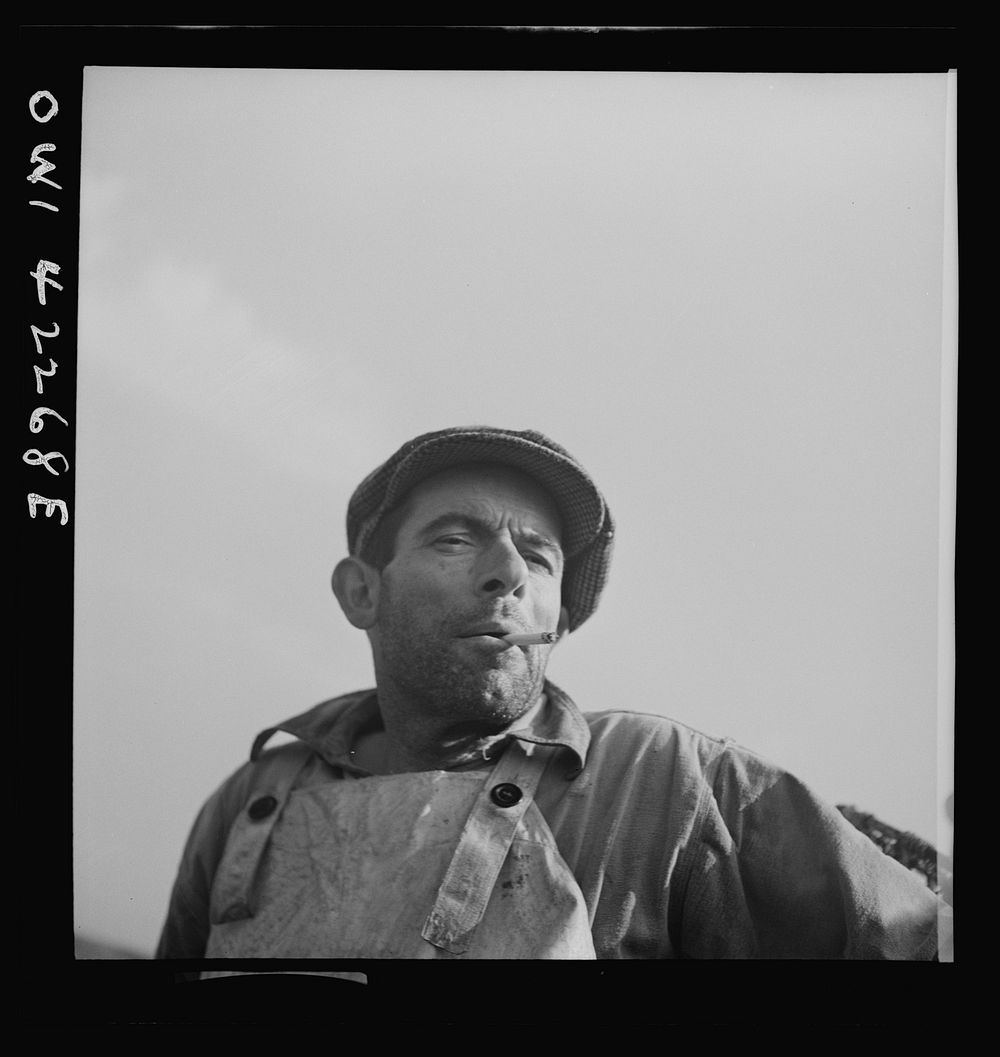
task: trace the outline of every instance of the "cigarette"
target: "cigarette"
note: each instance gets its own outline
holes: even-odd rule
[[[551,644],[556,643],[559,638],[558,633],[552,632],[538,632],[536,633],[513,633],[502,636],[503,640],[512,645],[528,645]]]

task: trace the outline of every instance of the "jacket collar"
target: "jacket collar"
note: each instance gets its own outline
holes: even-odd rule
[[[258,759],[269,739],[279,731],[293,735],[309,746],[328,763],[338,767],[357,770],[350,756],[351,749],[360,734],[381,724],[376,690],[364,690],[325,701],[305,712],[261,732],[254,741],[250,757],[252,761]],[[569,696],[550,682],[545,681],[542,707],[530,711],[521,725],[515,724],[507,731],[507,737],[537,744],[566,747],[575,754],[580,770],[584,765],[590,740],[590,731],[585,719]]]

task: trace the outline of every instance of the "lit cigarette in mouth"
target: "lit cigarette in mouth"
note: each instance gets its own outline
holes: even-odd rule
[[[529,645],[552,644],[556,643],[559,638],[558,633],[552,632],[538,632],[536,633],[513,633],[502,636],[502,640],[512,645]]]

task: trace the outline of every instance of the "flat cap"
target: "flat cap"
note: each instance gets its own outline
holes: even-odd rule
[[[510,430],[484,426],[454,427],[427,433],[410,440],[363,480],[350,499],[347,514],[347,535],[350,554],[359,555],[384,517],[422,480],[446,468],[468,463],[495,463],[515,468],[533,477],[549,493],[559,509],[563,525],[562,545],[565,561],[561,598],[569,613],[569,631],[576,629],[594,612],[607,579],[613,545],[614,523],[606,502],[587,472],[566,450],[539,432]]]

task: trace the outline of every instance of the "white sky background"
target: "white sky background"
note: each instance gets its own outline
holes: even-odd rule
[[[948,78],[944,75],[252,71],[88,68],[85,80],[82,182],[75,629],[75,893],[77,931],[152,953],[186,832],[205,797],[245,759],[256,732],[325,698],[373,683],[366,638],[345,622],[329,589],[329,572],[343,553],[345,504],[359,479],[412,435],[449,425],[480,423],[542,430],[572,451],[599,481],[619,524],[611,581],[598,613],[555,651],[549,673],[587,712],[622,707],[672,716],[714,735],[727,735],[795,772],[831,802],[850,803],[939,844],[937,748],[939,486]]]

